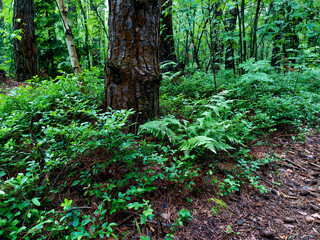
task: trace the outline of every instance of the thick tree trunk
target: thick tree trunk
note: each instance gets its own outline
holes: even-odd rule
[[[16,38],[14,40],[14,52],[15,72],[15,76],[18,81],[23,81],[29,79],[38,74],[37,67],[37,52],[35,35],[34,22],[34,0],[14,0],[13,26],[13,30],[22,30],[21,35],[21,41]]]
[[[139,124],[143,123],[157,115],[159,110],[159,89],[161,77],[159,63],[160,0],[154,0],[150,1],[144,0],[119,0],[117,1],[109,0],[109,36],[108,57],[105,70],[106,78],[105,89],[106,93],[105,108],[120,109],[134,109],[136,112],[130,121],[131,123],[136,122]],[[138,130],[131,127],[131,131]]]
[[[175,45],[173,35],[173,27],[171,10],[172,6],[172,0],[166,1],[168,0],[160,0],[161,4],[161,11],[162,27],[163,25],[162,31],[160,37],[160,61],[166,61],[170,60],[176,62],[177,60],[175,53]]]
[[[75,75],[77,75],[82,72],[81,68],[79,64],[77,55],[74,43],[74,40],[73,35],[71,29],[70,22],[68,18],[68,13],[65,4],[64,0],[58,0],[58,6],[63,25],[64,28],[67,45],[70,59],[73,71],[74,71]]]
[[[228,69],[233,69],[235,73],[234,54],[234,46],[235,44],[233,39],[229,39],[226,46],[225,64],[225,68]],[[229,17],[228,26],[226,30],[233,37],[234,33],[235,28],[236,30],[237,16],[237,7],[236,7],[231,10],[230,10],[228,15],[230,15]]]

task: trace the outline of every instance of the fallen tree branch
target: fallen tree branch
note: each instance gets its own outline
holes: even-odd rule
[[[285,158],[284,159],[284,160],[293,165],[303,170],[308,173],[309,173],[309,171],[300,165],[292,161]]]

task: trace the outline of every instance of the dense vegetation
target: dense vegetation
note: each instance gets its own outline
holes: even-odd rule
[[[247,145],[254,140],[290,125],[289,130],[295,133],[303,133],[302,129],[314,127],[319,123],[319,70],[310,69],[300,73],[280,74],[274,71],[264,62],[253,64],[244,65],[248,72],[240,78],[233,79],[229,72],[224,71],[218,90],[219,94],[214,94],[213,76],[200,71],[191,70],[178,83],[173,81],[174,75],[167,75],[163,82],[161,100],[163,117],[142,126],[140,132],[153,134],[163,141],[155,141],[140,135],[125,134],[122,130],[130,111],[114,111],[103,114],[100,109],[102,101],[103,80],[99,79],[97,70],[84,73],[83,78],[87,85],[87,91],[81,90],[79,82],[71,75],[64,75],[54,80],[48,81],[32,80],[32,86],[13,90],[7,95],[1,95],[1,203],[1,228],[0,232],[4,239],[15,239],[21,236],[27,239],[47,239],[52,238],[77,239],[80,235],[93,238],[112,235],[116,238],[127,235],[114,228],[116,221],[134,211],[138,226],[144,224],[155,217],[155,213],[150,202],[154,194],[174,189],[187,196],[191,199],[201,193],[205,184],[204,178],[209,177],[217,187],[217,194],[224,195],[238,190],[241,184],[249,182],[262,193],[268,190],[259,184],[259,179],[254,173],[260,166],[275,160],[271,156],[264,159],[251,159]],[[239,169],[225,173],[225,179],[215,179],[214,163],[222,158],[231,158],[238,162]],[[172,231],[189,218],[186,209],[182,209]],[[254,89],[254,94],[248,93],[249,89]],[[221,152],[229,149],[229,153]]]
[[[269,190],[259,182],[259,178],[255,173],[259,168],[276,160],[278,156],[267,156],[261,159],[254,159],[250,154],[250,145],[259,144],[277,131],[289,132],[298,141],[303,140],[305,133],[312,129],[317,129],[320,122],[320,84],[319,17],[315,13],[319,5],[314,1],[270,1],[263,1],[256,27],[250,22],[255,15],[256,5],[247,3],[244,22],[251,31],[251,50],[247,52],[236,48],[240,27],[235,27],[232,33],[223,27],[230,11],[238,4],[227,0],[216,7],[216,12],[223,11],[224,15],[214,14],[213,1],[175,1],[173,6],[177,59],[187,65],[185,69],[163,73],[160,91],[161,115],[139,127],[138,134],[127,133],[127,120],[134,113],[131,109],[103,111],[104,89],[103,65],[106,53],[105,8],[94,1],[79,1],[73,6],[85,13],[80,16],[71,11],[71,19],[82,22],[75,29],[75,41],[80,53],[80,62],[86,70],[77,77],[70,73],[70,65],[63,41],[63,29],[54,2],[36,0],[37,39],[40,74],[27,82],[26,86],[1,92],[0,100],[0,239],[101,239],[108,236],[117,239],[132,238],[137,235],[142,239],[152,239],[143,230],[147,223],[160,220],[161,213],[151,205],[160,197],[165,209],[166,201],[161,197],[173,191],[183,196],[187,203],[203,193],[207,184],[215,186],[217,198],[232,194],[248,183],[257,194],[264,194]],[[5,18],[1,28],[1,69],[8,75],[13,75],[13,65],[11,38],[19,38],[20,32],[11,32],[12,1],[2,0],[9,5],[2,10]],[[192,210],[183,208],[178,211],[175,220],[160,238],[173,239],[176,231],[192,219]],[[235,69],[225,69],[224,58],[227,51],[222,47],[228,43],[234,46]],[[221,171],[214,164],[227,158],[237,164],[231,171]],[[274,42],[286,47],[286,52],[278,51],[279,60],[275,66],[271,66]],[[137,230],[133,233],[122,225],[128,222]],[[168,68],[174,62],[163,62],[162,69]],[[298,46],[291,45],[297,40],[293,35],[299,38]],[[304,6],[310,13],[307,19]]]

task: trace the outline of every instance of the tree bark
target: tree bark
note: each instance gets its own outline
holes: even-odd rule
[[[64,0],[58,0],[57,2],[64,29],[67,45],[69,55],[72,67],[73,72],[74,70],[75,75],[77,75],[82,72],[81,68],[79,64],[77,55],[74,43],[74,40],[73,35],[71,30],[71,26],[70,22],[68,18],[68,13],[65,4]]]
[[[235,43],[233,39],[229,39],[226,46],[225,64],[225,68],[228,69],[233,69],[235,74],[234,54],[234,47]],[[236,29],[237,17],[237,7],[234,7],[234,8],[230,10],[228,14],[229,16],[228,26],[226,30],[227,30],[232,37],[234,36],[234,30]]]
[[[161,4],[161,11],[162,27],[163,25],[162,31],[160,37],[160,61],[172,61],[176,62],[177,60],[175,53],[175,44],[173,36],[173,26],[171,10],[172,6],[172,0],[166,1],[168,0],[160,0]]]
[[[121,0],[115,1],[109,0],[109,34],[108,57],[105,72],[106,76],[105,89],[106,98],[105,101],[105,109],[135,109],[135,114],[129,121],[129,123],[139,123],[132,127],[128,130],[136,132],[137,126],[156,116],[159,110],[159,89],[161,77],[160,72],[159,55],[160,7],[160,0],[154,0],[150,1],[144,0]]]
[[[29,79],[38,74],[37,67],[37,52],[35,35],[34,22],[34,0],[14,0],[13,26],[13,30],[22,30],[21,35],[21,41],[16,38],[14,40],[14,54],[15,72],[15,76],[18,81],[23,81]]]

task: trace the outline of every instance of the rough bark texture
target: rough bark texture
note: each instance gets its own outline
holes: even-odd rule
[[[140,124],[155,117],[158,113],[159,107],[159,89],[161,77],[159,63],[159,44],[160,0],[119,0],[115,1],[109,0],[109,36],[108,57],[105,70],[106,78],[105,88],[106,94],[105,107],[114,109],[134,109],[136,113],[129,122],[136,122]],[[133,132],[137,129],[129,129]]]
[[[14,54],[15,72],[15,76],[18,81],[23,81],[29,79],[38,74],[37,67],[37,51],[35,38],[34,19],[34,0],[14,0],[13,26],[13,30],[22,30],[21,36],[21,40],[14,38]]]
[[[162,30],[160,37],[160,61],[166,61],[170,60],[176,62],[177,60],[175,53],[175,45],[173,35],[173,27],[171,10],[172,4],[172,0],[166,1],[168,0],[160,0],[161,4],[161,8]]]
[[[58,6],[62,21],[65,33],[66,40],[69,54],[70,59],[73,71],[74,71],[75,75],[77,75],[82,72],[81,68],[79,64],[77,55],[74,43],[74,40],[73,35],[71,30],[71,26],[70,22],[68,18],[68,13],[65,4],[64,0],[58,0]]]

